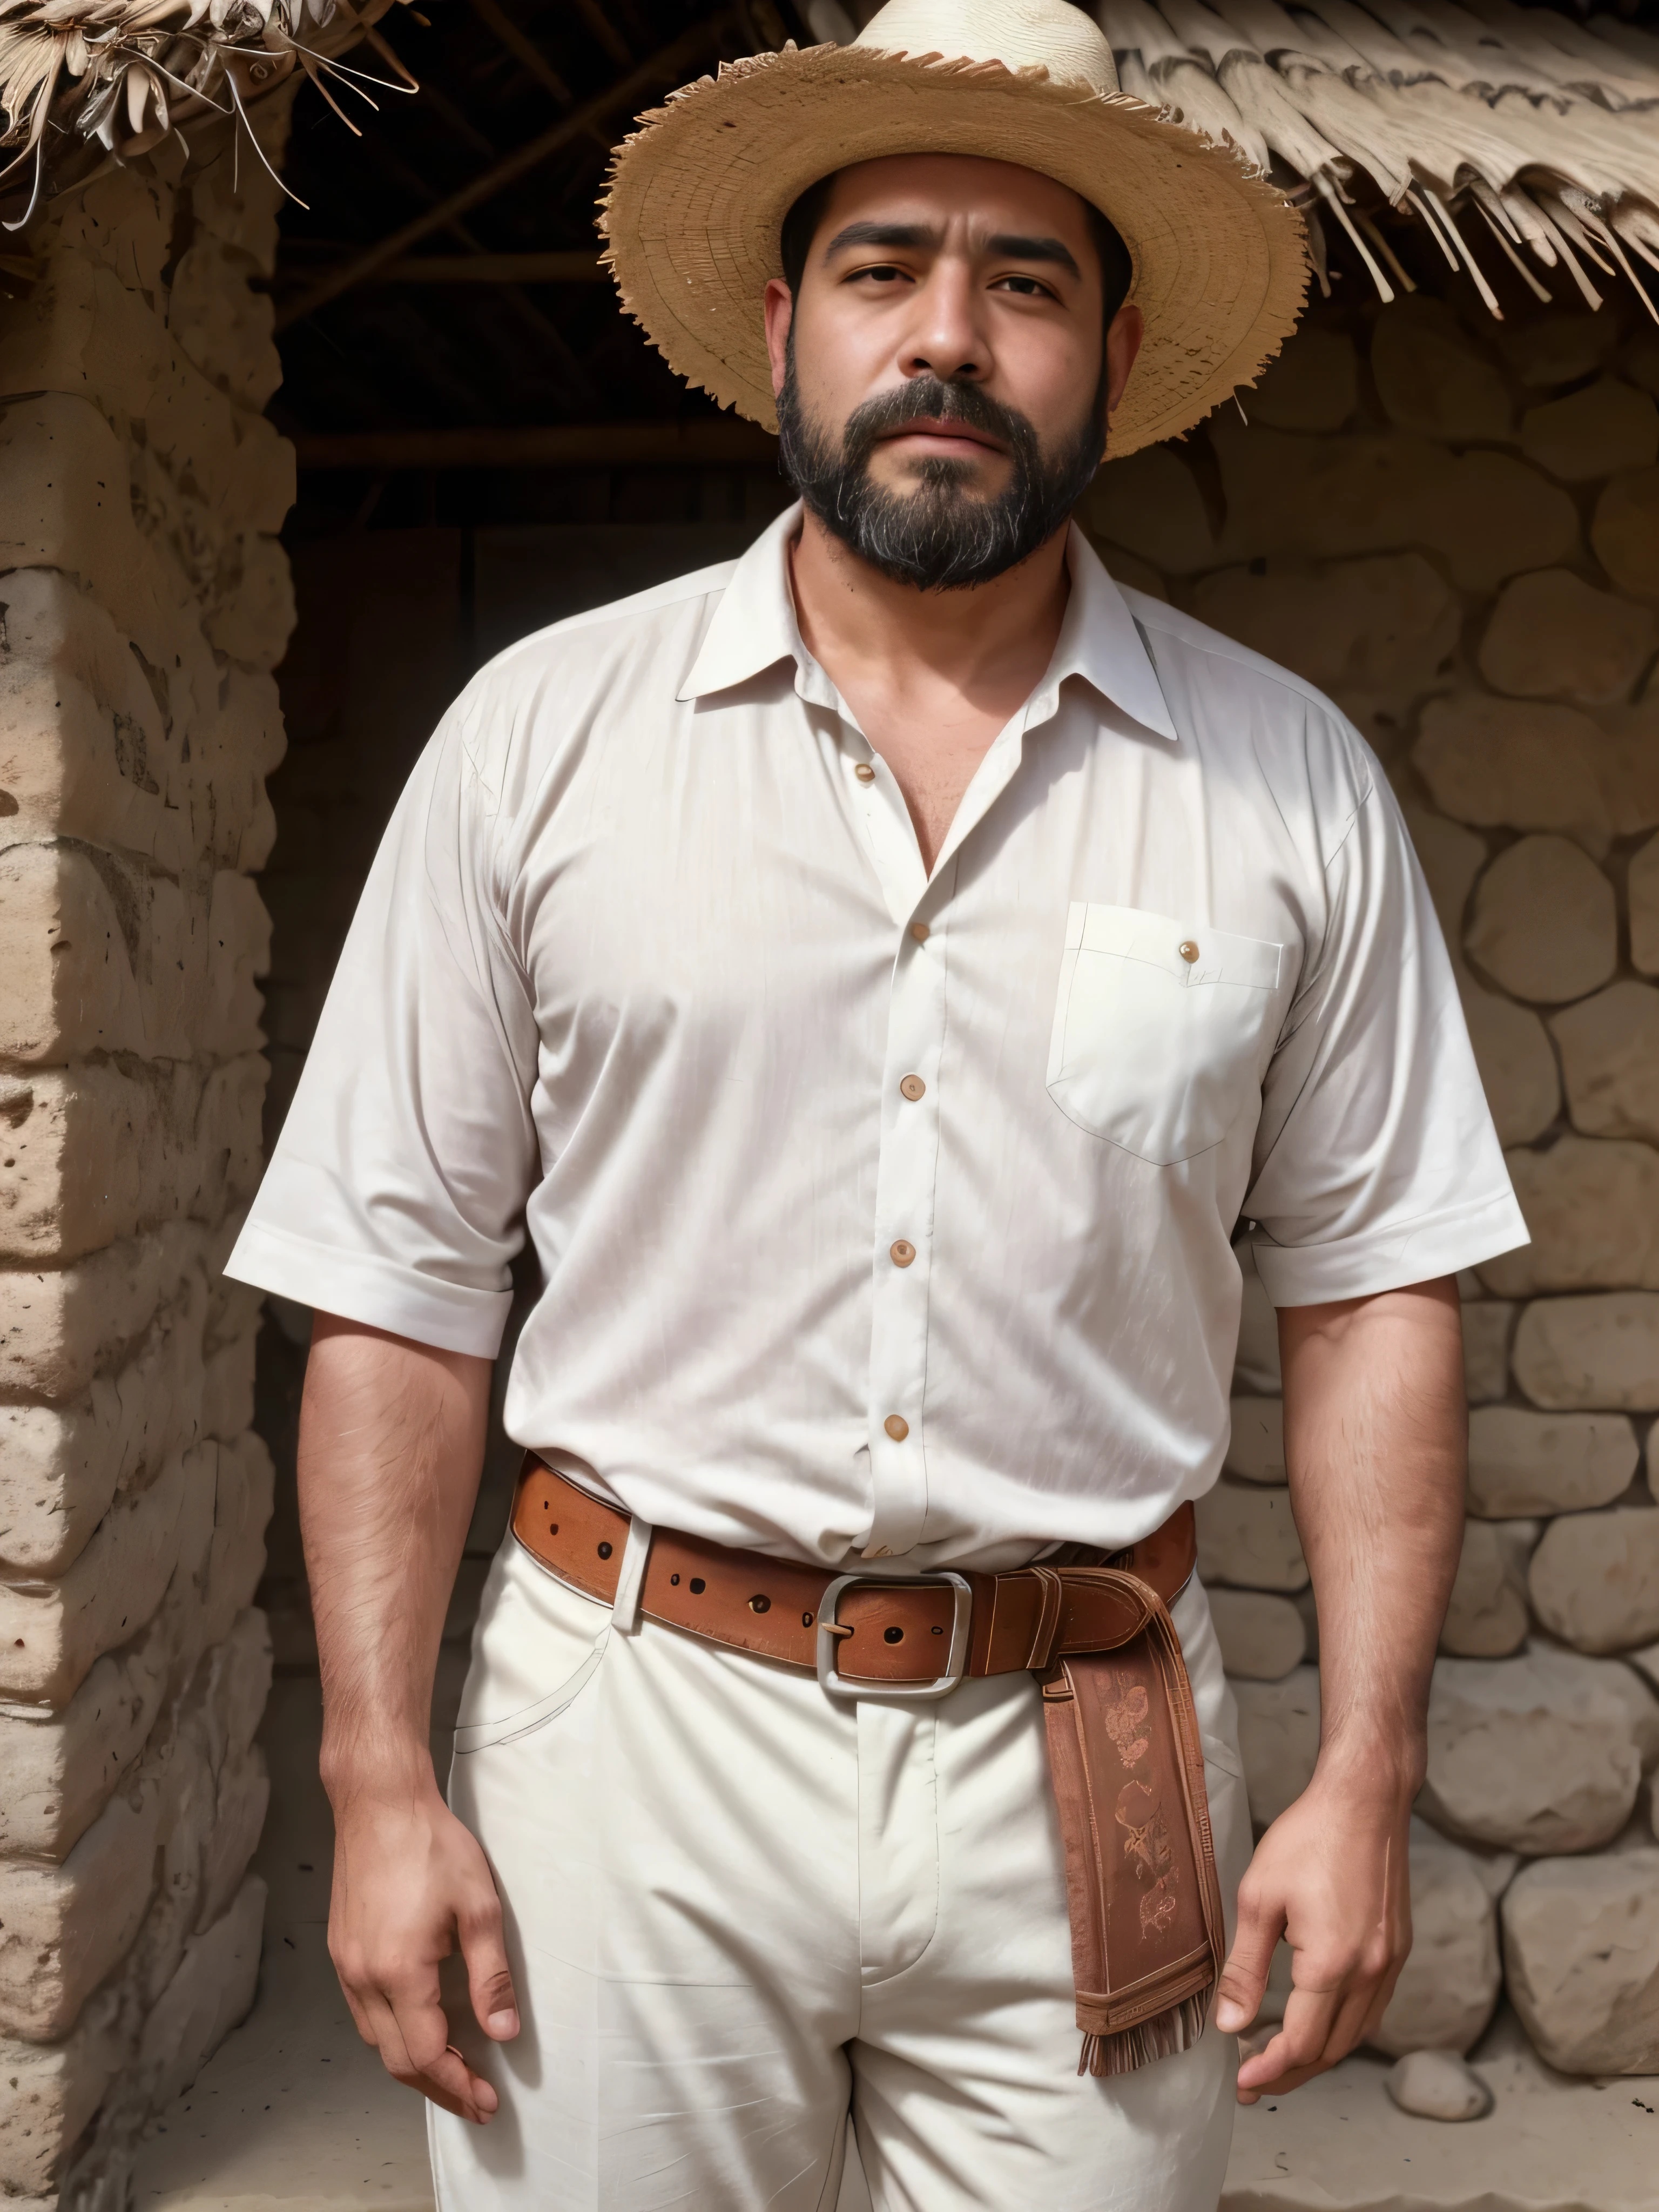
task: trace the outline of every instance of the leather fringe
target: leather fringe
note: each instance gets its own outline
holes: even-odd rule
[[[1078,2070],[1079,2075],[1114,2076],[1127,2073],[1165,2057],[1177,2055],[1198,2044],[1206,2022],[1212,1990],[1207,1988],[1168,2010],[1130,2029],[1109,2034],[1084,2033]]]

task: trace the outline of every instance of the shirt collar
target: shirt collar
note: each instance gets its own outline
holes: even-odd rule
[[[1178,737],[1145,641],[1127,602],[1079,528],[1071,526],[1067,551],[1072,592],[1050,665],[1024,710],[1024,727],[1034,726],[1056,712],[1060,685],[1070,676],[1079,676],[1143,728],[1174,742]],[[835,705],[835,692],[801,639],[787,580],[787,548],[800,527],[801,508],[799,501],[780,515],[735,565],[678,699],[690,702],[745,682],[787,657],[796,662],[796,690],[804,696]]]

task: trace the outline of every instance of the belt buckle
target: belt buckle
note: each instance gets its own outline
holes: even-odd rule
[[[948,1695],[963,1678],[969,1653],[973,1601],[971,1586],[962,1575],[948,1571],[901,1577],[854,1573],[836,1577],[825,1589],[820,1601],[816,1645],[817,1680],[826,1692],[842,1696],[930,1699]],[[943,1582],[953,1589],[952,1624],[945,1672],[929,1680],[916,1683],[874,1680],[848,1681],[836,1670],[836,1610],[841,1594],[852,1585],[870,1584],[889,1588],[929,1587]]]

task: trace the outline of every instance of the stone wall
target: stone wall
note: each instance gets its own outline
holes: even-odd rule
[[[270,1501],[271,1461],[252,1427],[258,1299],[219,1273],[260,1165],[261,997],[269,927],[253,881],[274,834],[264,780],[283,748],[273,677],[293,620],[286,560],[276,536],[293,497],[292,454],[261,413],[279,375],[268,304],[250,286],[272,266],[276,188],[246,141],[200,130],[189,170],[177,146],[63,191],[38,218],[0,301],[0,2200],[112,2211],[125,2203],[127,2154],[147,2115],[176,2094],[253,1997],[264,1886],[246,1875],[267,1801],[264,1756],[253,1743],[271,1666],[264,1615],[252,1607]],[[274,157],[286,123],[280,102],[256,113]]]
[[[1406,809],[1453,955],[1483,1077],[1534,1243],[1463,1282],[1472,1449],[1464,1547],[1432,1692],[1429,1776],[1412,1843],[1417,1946],[1381,2032],[1384,2049],[1471,2048],[1504,1990],[1542,2055],[1571,2074],[1659,2073],[1659,1868],[1653,1781],[1659,1734],[1659,1521],[1652,1485],[1659,1394],[1659,334],[1603,311],[1498,326],[1417,296],[1382,311],[1318,311],[1241,413],[1223,410],[1194,440],[1109,466],[1089,498],[1088,525],[1115,570],[1292,667],[1334,696],[1375,744]],[[1260,1284],[1250,1281],[1227,1479],[1200,1510],[1201,1558],[1238,1699],[1254,1816],[1265,1824],[1304,1786],[1318,1747],[1317,1629],[1285,1481],[1274,1325]]]

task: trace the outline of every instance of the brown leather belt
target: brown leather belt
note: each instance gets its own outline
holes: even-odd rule
[[[1141,1543],[1109,1557],[1091,1552],[1086,1564],[1048,1561],[1005,1574],[945,1573],[914,1579],[831,1573],[661,1528],[653,1529],[639,1607],[649,1619],[770,1659],[817,1671],[830,1688],[888,1687],[893,1694],[943,1695],[963,1678],[1048,1669],[1062,1657],[1120,1647],[1146,1625],[1144,1601],[1127,1585],[1130,1576],[1170,1606],[1189,1579],[1195,1564],[1194,1516],[1188,1504]],[[630,1517],[591,1496],[532,1456],[522,1472],[511,1526],[520,1543],[560,1578],[607,1605],[615,1604]]]
[[[1193,1507],[1185,1504],[1147,1540],[1108,1558],[1077,1548],[1008,1574],[938,1573],[910,1578],[831,1574],[660,1528],[653,1529],[638,1589],[639,1612],[661,1624],[816,1674],[830,1692],[921,1698],[943,1696],[965,1678],[1031,1671],[1041,1681],[1051,1774],[1065,1850],[1083,2072],[1123,2073],[1189,2047],[1202,2032],[1223,1954],[1223,1927],[1195,1709],[1170,1607],[1191,1576],[1196,1555]],[[544,1567],[589,1596],[615,1607],[628,1548],[629,1516],[595,1499],[531,1455],[521,1474],[511,1524],[515,1537]]]

